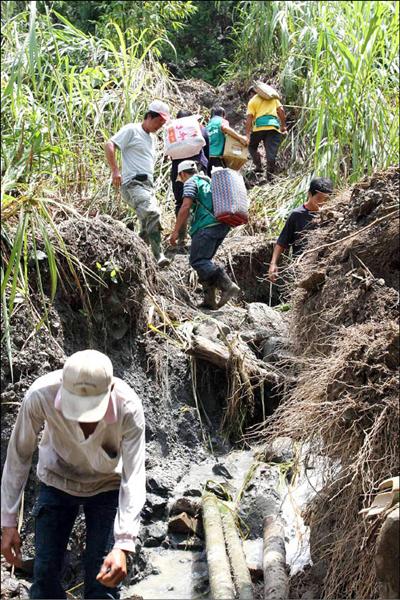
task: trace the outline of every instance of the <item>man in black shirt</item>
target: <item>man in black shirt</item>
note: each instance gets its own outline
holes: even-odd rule
[[[333,190],[333,185],[331,180],[327,178],[316,178],[311,181],[308,194],[307,202],[300,207],[293,210],[289,216],[275,246],[269,269],[269,278],[272,282],[276,281],[278,273],[278,267],[280,256],[287,248],[292,247],[292,253],[293,257],[297,256],[303,252],[305,243],[305,239],[303,231],[307,229],[321,207],[326,202]]]

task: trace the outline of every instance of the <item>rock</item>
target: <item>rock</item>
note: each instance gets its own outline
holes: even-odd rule
[[[263,579],[263,538],[258,538],[254,540],[245,540],[243,544],[243,548],[246,559],[246,562],[250,572],[251,578],[253,582],[259,581]]]
[[[263,329],[270,331],[270,334],[275,333],[282,337],[285,335],[287,329],[282,314],[266,304],[258,302],[254,302],[247,305],[247,320],[249,324],[258,326]]]
[[[175,549],[195,551],[201,551],[204,549],[205,545],[204,541],[196,535],[190,535],[175,533],[170,533],[167,539],[171,548]]]
[[[212,472],[215,474],[219,475],[226,478],[227,479],[232,479],[232,476],[224,465],[220,463],[216,463],[212,468]]]
[[[144,507],[142,511],[142,516],[148,520],[153,519],[153,520],[161,518],[165,515],[167,504],[167,499],[151,493],[146,494],[146,502]]]
[[[203,535],[203,528],[200,519],[190,516],[187,513],[183,512],[178,515],[171,517],[168,524],[168,531],[173,533],[196,534],[202,537]]]
[[[201,497],[202,495],[202,490],[199,486],[199,488],[191,488],[184,491],[183,494],[185,497],[190,496],[197,497]]]
[[[196,324],[193,330],[193,333],[206,337],[210,339],[220,339],[227,335],[231,332],[231,328],[223,322],[212,318],[208,318]]]
[[[398,599],[400,595],[399,568],[399,547],[400,533],[399,510],[399,504],[397,504],[387,515],[379,533],[376,544],[375,562],[380,598],[391,599]]]
[[[146,481],[146,490],[152,494],[166,498],[168,497],[169,493],[170,486],[168,484],[165,480],[165,476],[155,473],[147,476]]]
[[[276,362],[283,359],[286,356],[283,350],[286,340],[280,336],[270,336],[263,342],[262,347],[262,356],[263,360],[270,362]]]
[[[264,457],[265,462],[282,463],[289,462],[293,460],[294,455],[293,446],[293,442],[291,438],[282,436],[274,440],[271,444],[267,446],[265,450]]]
[[[197,501],[186,497],[175,499],[169,510],[171,516],[184,512],[193,517],[195,517],[200,513],[201,509],[201,504]]]
[[[143,546],[148,547],[156,547],[161,545],[166,536],[167,532],[167,523],[159,521],[151,524],[143,529],[143,533],[144,541]]]

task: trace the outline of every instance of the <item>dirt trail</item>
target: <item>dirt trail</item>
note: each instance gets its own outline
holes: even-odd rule
[[[314,259],[304,263],[303,279],[293,297],[297,307],[293,317],[273,308],[283,298],[264,279],[274,245],[262,236],[243,236],[234,231],[217,256],[243,290],[238,302],[219,311],[199,311],[200,288],[188,265],[187,256],[177,254],[170,268],[159,274],[145,244],[130,229],[108,217],[66,220],[59,229],[66,244],[87,268],[99,274],[96,263],[117,267],[117,283],[112,281],[108,270],[99,272],[103,281],[91,279],[89,295],[83,298],[75,281],[60,289],[49,315],[49,328],[32,335],[34,324],[30,310],[22,303],[16,313],[12,340],[14,357],[12,382],[6,351],[2,353],[2,461],[18,407],[27,388],[39,376],[62,365],[66,356],[85,347],[93,347],[110,355],[116,375],[128,382],[142,398],[147,422],[147,500],[135,559],[124,589],[125,597],[148,592],[154,582],[162,598],[178,598],[175,584],[165,585],[172,573],[189,573],[190,594],[208,594],[203,538],[198,536],[189,543],[186,536],[171,535],[167,528],[171,505],[176,497],[197,501],[207,480],[220,481],[238,499],[237,508],[251,541],[259,540],[263,514],[285,510],[293,567],[306,535],[302,523],[289,521],[310,496],[309,490],[301,492],[303,480],[297,466],[299,456],[290,439],[297,439],[294,430],[284,444],[257,455],[235,439],[236,416],[244,429],[268,419],[279,405],[286,387],[293,391],[293,375],[300,369],[287,339],[301,347],[318,344],[318,353],[326,351],[324,343],[332,344],[330,331],[360,323],[366,328],[375,313],[381,321],[389,316],[398,296],[394,285],[393,268],[398,270],[390,225],[368,230],[375,235],[356,247],[360,265],[353,260],[354,240],[333,247],[325,245],[365,227],[388,214],[391,202],[381,201],[386,188],[396,184],[393,177],[379,177],[354,192],[350,210],[338,203],[334,210],[342,208],[341,219],[326,213],[314,242]],[[80,559],[85,524],[79,516],[71,541],[65,569],[65,584],[69,589],[82,583]],[[200,336],[230,351],[226,369],[189,356],[188,349],[195,336]],[[33,524],[31,514],[36,488],[36,477],[32,472],[26,489],[23,526],[24,554],[33,557]],[[30,579],[22,574],[12,578],[2,562],[3,597],[26,597]],[[316,581],[295,579],[291,597],[319,597],[322,579],[313,574]],[[277,384],[270,381],[242,371],[246,361],[275,375]],[[292,499],[300,492],[297,506],[285,504],[289,482],[296,482],[290,494]],[[338,286],[338,272],[346,283],[347,304],[341,302],[342,284]],[[318,322],[318,337],[313,329],[315,312],[330,316]],[[371,351],[388,355],[388,348],[371,345]],[[228,413],[230,420],[223,436],[220,425]],[[333,221],[338,224],[335,237],[329,228]],[[329,387],[333,401],[340,390]],[[49,276],[43,261],[43,277]],[[80,598],[80,586],[72,594]],[[311,559],[301,559],[303,568]]]

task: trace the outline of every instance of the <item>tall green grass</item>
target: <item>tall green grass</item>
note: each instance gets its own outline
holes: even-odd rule
[[[46,317],[49,302],[54,298],[60,278],[57,256],[67,256],[69,270],[61,276],[76,278],[77,260],[69,255],[57,230],[57,222],[65,218],[74,207],[84,215],[94,210],[118,215],[121,210],[110,190],[109,169],[104,160],[104,141],[125,123],[138,119],[143,113],[149,100],[155,97],[164,98],[169,95],[170,87],[168,76],[153,55],[157,38],[143,50],[143,38],[135,38],[130,30],[123,32],[115,22],[107,24],[114,34],[111,38],[99,38],[82,33],[58,13],[38,15],[35,2],[29,2],[29,9],[2,23],[2,42],[1,114],[2,122],[1,156],[2,194],[1,285],[4,332],[9,352],[13,312],[19,302],[28,302],[31,290],[41,298],[41,314],[36,316],[41,324]],[[49,275],[46,290],[41,277],[40,252],[45,254]]]
[[[365,174],[397,162],[399,150],[398,92],[399,46],[399,4],[394,1],[283,2],[283,1],[240,2],[240,18],[236,28],[237,48],[235,60],[229,67],[227,75],[240,74],[250,78],[254,71],[263,72],[266,77],[278,73],[284,101],[290,108],[295,121],[287,142],[291,153],[288,170],[291,175],[305,170],[308,178],[313,173],[332,177],[339,186],[355,181]]]

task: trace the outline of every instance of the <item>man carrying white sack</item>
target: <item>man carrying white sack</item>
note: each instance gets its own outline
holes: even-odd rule
[[[126,556],[135,550],[135,540],[138,533],[140,513],[145,500],[145,425],[141,401],[134,391],[120,379],[113,376],[113,367],[108,357],[95,350],[85,350],[74,354],[66,360],[63,370],[54,371],[37,379],[29,389],[22,403],[10,440],[1,485],[2,554],[10,564],[17,566],[21,563],[21,542],[17,527],[17,515],[39,434],[44,424],[44,430],[40,444],[37,474],[40,484],[39,496],[34,508],[36,552],[30,598],[52,599],[67,598],[61,582],[64,557],[70,535],[80,507],[83,507],[86,522],[85,579],[84,597],[90,599],[119,598],[119,585],[127,573]]]
[[[121,187],[122,197],[129,206],[134,209],[140,223],[140,237],[150,246],[159,267],[166,267],[171,262],[162,253],[160,211],[155,195],[153,181],[156,154],[154,133],[161,129],[170,118],[168,106],[161,101],[155,100],[150,104],[142,122],[138,123],[130,123],[121,128],[105,145],[105,155],[112,172],[112,181],[115,188]],[[122,177],[116,160],[116,147],[121,151],[122,163]]]
[[[224,269],[213,262],[215,254],[230,230],[230,226],[217,220],[213,212],[213,205],[210,178],[198,173],[196,163],[192,160],[184,160],[178,166],[178,180],[184,184],[182,205],[178,213],[174,229],[170,237],[170,242],[174,247],[179,236],[179,232],[191,215],[190,232],[191,240],[190,257],[189,261],[191,266],[197,273],[204,292],[203,308],[214,309],[220,308],[240,292],[240,288],[231,280]],[[216,294],[217,290],[221,291],[220,299],[217,303]]]

